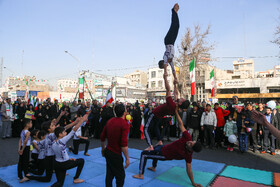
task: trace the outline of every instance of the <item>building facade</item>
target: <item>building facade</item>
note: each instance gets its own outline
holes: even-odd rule
[[[131,80],[131,84],[134,86],[139,87],[146,87],[147,85],[147,73],[142,71],[136,70],[136,71],[126,75],[123,77],[127,78]]]
[[[153,67],[155,68],[149,68],[148,71],[148,80],[147,97],[150,99],[165,99],[166,95],[166,90],[165,88],[163,76],[164,70],[157,67]],[[168,77],[167,79],[170,85],[171,90],[173,91],[174,86],[173,85],[173,76],[171,70],[168,65]]]
[[[251,59],[247,59],[241,58],[233,62],[233,74],[232,79],[239,79],[254,78],[254,61]]]
[[[280,98],[280,77],[267,77],[263,78],[259,78],[228,80],[217,80],[216,83],[217,91],[216,98],[220,101],[226,101],[230,99],[234,96],[238,96],[241,100],[247,100],[257,102],[261,102],[271,100],[279,100]],[[208,94],[210,95],[211,91],[210,92],[211,86],[210,81],[206,81],[206,87],[205,87]]]
[[[61,79],[57,81],[57,90],[60,92],[75,92],[75,89],[77,92],[78,85],[78,81],[74,79]]]

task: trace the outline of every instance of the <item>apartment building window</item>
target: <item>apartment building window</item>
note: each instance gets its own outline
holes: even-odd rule
[[[151,88],[155,88],[156,84],[155,80],[154,82],[153,80],[151,83]]]
[[[240,68],[236,65],[235,67],[234,65],[234,69],[237,70]]]
[[[161,88],[163,87],[163,81],[159,80],[161,81],[158,81],[158,87]]]
[[[152,71],[151,74],[151,78],[155,78],[156,76],[156,71]]]

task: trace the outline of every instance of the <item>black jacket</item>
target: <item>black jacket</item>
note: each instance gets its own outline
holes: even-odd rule
[[[202,114],[200,110],[198,110],[195,112],[192,108],[187,114],[187,126],[190,128],[195,129],[199,129],[200,127],[201,118]]]

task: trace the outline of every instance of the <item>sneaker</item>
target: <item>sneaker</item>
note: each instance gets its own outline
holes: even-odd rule
[[[230,149],[230,147],[227,147],[228,152]]]
[[[267,152],[266,151],[262,151],[259,153],[263,154]]]
[[[229,150],[232,152],[233,150],[232,146]]]
[[[275,153],[276,152],[271,152],[271,156],[272,154],[274,157]]]

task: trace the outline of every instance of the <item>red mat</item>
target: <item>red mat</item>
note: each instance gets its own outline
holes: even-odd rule
[[[216,178],[216,179],[211,186],[214,187],[238,187],[236,186],[241,187],[268,187],[265,185],[259,184],[245,181],[237,180],[238,179],[233,179],[225,177],[220,176]]]
[[[280,187],[280,173],[274,173],[273,178],[274,176],[274,186]]]

